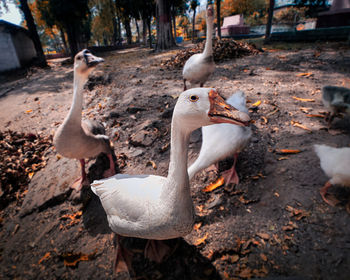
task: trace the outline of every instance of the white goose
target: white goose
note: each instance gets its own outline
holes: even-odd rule
[[[180,96],[174,109],[171,127],[171,147],[169,168],[167,177],[151,175],[136,175],[118,174],[110,178],[94,181],[90,187],[100,199],[107,216],[109,226],[117,235],[156,240],[162,240],[176,238],[184,236],[191,232],[194,221],[194,213],[193,204],[190,194],[190,188],[187,170],[187,158],[189,137],[191,132],[199,127],[215,123],[226,122],[244,126],[249,120],[249,115],[238,111],[223,100],[214,89],[202,88],[194,88],[183,92]],[[123,250],[117,249],[116,267],[124,267],[117,264],[124,261]]]
[[[213,58],[212,36],[213,30],[214,13],[213,9],[210,4],[207,9],[207,15],[206,24],[207,26],[205,47],[203,53],[195,54],[190,57],[186,62],[184,66],[183,71],[184,90],[187,89],[186,85],[186,81],[188,81],[192,84],[200,84],[200,87],[202,87],[204,83],[208,80],[209,76],[214,72],[215,68],[215,64]]]
[[[190,179],[199,171],[208,167],[213,164],[232,156],[234,157],[234,162],[232,167],[224,173],[225,184],[227,185],[230,183],[239,184],[239,178],[236,172],[235,167],[239,151],[240,152],[246,146],[250,139],[252,134],[250,127],[244,127],[232,124],[227,124],[223,123],[209,126],[202,127],[202,146],[198,157],[194,163],[188,168],[189,177]],[[245,94],[241,91],[238,91],[225,101],[240,111],[248,114],[248,110],[246,107],[246,99]]]
[[[324,201],[331,206],[335,206],[336,203],[326,198],[327,192],[329,188],[333,185],[338,184],[343,186],[350,187],[350,148],[346,147],[340,148],[336,148],[325,145],[314,145],[315,151],[320,159],[320,164],[322,169],[329,178],[330,178],[320,190],[320,193]],[[348,211],[350,212],[350,202],[347,206]]]
[[[64,121],[54,134],[53,143],[57,152],[63,156],[69,158],[79,159],[81,166],[81,177],[74,183],[72,187],[79,191],[83,185],[89,185],[85,170],[85,158],[89,158],[94,157],[101,153],[105,153],[108,155],[110,163],[110,168],[105,172],[104,176],[112,176],[115,172],[115,166],[109,140],[106,135],[99,134],[95,135],[96,133],[100,133],[101,128],[97,127],[90,121],[82,121],[83,88],[87,80],[89,75],[96,66],[98,64],[104,61],[103,59],[92,55],[90,51],[86,49],[76,54],[74,61],[74,86],[73,101],[69,112]]]

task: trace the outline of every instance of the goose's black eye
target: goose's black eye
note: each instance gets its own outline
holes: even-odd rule
[[[191,94],[190,99],[191,102],[195,102],[200,98],[196,95],[192,95]]]
[[[83,57],[79,56],[78,55],[77,60],[81,60],[82,58]]]

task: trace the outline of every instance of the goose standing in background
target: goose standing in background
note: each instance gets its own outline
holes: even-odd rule
[[[109,138],[105,135],[99,134],[97,133],[105,132],[103,126],[96,126],[92,121],[86,121],[82,122],[83,88],[87,80],[89,75],[98,64],[104,61],[103,59],[93,55],[89,50],[85,49],[77,54],[74,59],[74,85],[73,101],[69,112],[67,116],[55,133],[53,141],[56,151],[64,157],[78,159],[81,165],[81,177],[71,186],[78,191],[82,188],[83,185],[89,185],[85,170],[85,158],[96,157],[98,154],[103,153],[107,154],[109,159],[110,167],[104,174],[104,176],[108,177],[115,174],[115,164],[112,155],[112,149],[110,145]]]
[[[336,115],[340,113],[345,113],[349,115],[350,115],[350,89],[342,87],[332,86],[325,86],[322,90],[322,100],[324,105],[328,110],[329,112],[327,116],[328,120],[328,126],[330,129],[331,123]]]
[[[107,215],[109,226],[117,235],[149,239],[147,247],[151,252],[145,252],[150,258],[160,261],[157,254],[152,257],[152,253],[162,252],[160,240],[182,237],[190,233],[193,227],[194,219],[193,202],[190,193],[190,187],[187,169],[188,144],[191,132],[199,127],[222,122],[235,124],[244,126],[249,121],[249,117],[246,113],[240,112],[225,102],[214,89],[202,88],[193,88],[182,93],[179,97],[173,113],[171,128],[171,145],[169,169],[167,177],[152,175],[136,175],[118,174],[110,178],[94,181],[91,186],[92,191],[98,196]],[[121,272],[126,266],[125,262],[124,249],[118,244],[116,260],[116,272]]]
[[[198,157],[194,163],[188,168],[189,177],[190,179],[199,171],[208,167],[213,164],[215,164],[224,159],[233,156],[234,160],[232,167],[223,173],[225,184],[233,183],[237,185],[239,182],[239,178],[235,169],[235,166],[237,161],[238,153],[246,146],[250,139],[252,134],[250,127],[244,127],[232,124],[223,123],[214,125],[202,127],[202,146]],[[248,110],[246,107],[246,99],[245,95],[242,91],[238,91],[225,101],[240,111],[248,114]]]
[[[335,203],[326,198],[327,192],[329,188],[333,185],[338,184],[343,186],[350,187],[350,148],[346,147],[342,148],[336,148],[325,145],[314,145],[315,151],[320,159],[320,164],[322,169],[325,173],[330,179],[320,190],[320,193],[324,201],[331,206],[334,206],[338,203]],[[350,202],[347,206],[347,209],[350,213]]]
[[[201,88],[215,70],[215,65],[213,57],[213,53],[212,38],[213,29],[214,13],[213,9],[210,4],[207,9],[207,13],[206,24],[207,26],[205,47],[203,53],[195,54],[190,57],[186,62],[183,69],[183,74],[184,90],[187,90],[186,81],[188,81],[192,84],[199,84]]]

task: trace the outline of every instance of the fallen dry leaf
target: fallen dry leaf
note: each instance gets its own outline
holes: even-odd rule
[[[205,243],[206,239],[207,239],[209,234],[207,233],[206,232],[205,236],[196,240],[193,245],[198,246],[204,243]]]
[[[152,169],[157,169],[157,166],[155,162],[151,160],[147,162],[146,166],[152,165],[151,166],[154,168]]]
[[[313,75],[313,73],[308,73],[310,72],[306,73],[300,73],[296,75],[299,77],[308,77]]]
[[[33,172],[32,172],[28,173],[28,175],[29,179],[33,179],[31,178],[33,177],[35,173]]]
[[[262,121],[263,119],[263,124],[267,124],[268,123],[268,119],[266,118],[267,117],[261,116]]]
[[[280,109],[276,107],[274,110],[266,114],[267,118],[268,117],[278,112],[279,110]]]
[[[305,126],[300,123],[295,121],[291,121],[291,123],[293,126],[301,128],[310,132],[311,133],[312,131],[313,130]]]
[[[27,113],[27,114],[32,112],[34,110],[30,109],[28,110],[26,110],[25,113]]]
[[[51,257],[51,253],[49,252],[48,252],[39,260],[38,264],[40,264],[45,260],[50,258]]]
[[[258,107],[262,102],[260,100],[252,104],[252,107]]]
[[[93,253],[89,254],[79,253],[67,253],[62,255],[62,256],[64,260],[64,264],[65,266],[74,267],[81,261],[88,261],[92,259],[93,259],[97,252],[97,248]]]
[[[276,153],[279,154],[296,154],[302,152],[301,150],[297,149],[280,149],[276,150]]]
[[[279,157],[277,160],[279,161],[284,160],[290,159],[287,157]]]
[[[302,107],[298,108],[303,112],[307,114],[312,110],[312,108]]]
[[[292,96],[292,98],[299,101],[308,102],[315,102],[315,99],[301,98],[294,96]]]
[[[202,189],[202,192],[210,192],[216,189],[224,184],[224,178],[222,177],[221,176],[218,180],[213,183],[210,184]]]
[[[221,257],[221,260],[225,261],[229,261],[231,263],[235,263],[240,259],[239,255],[235,254],[233,255],[225,255]]]
[[[261,259],[266,262],[268,259],[266,255],[262,253],[261,252],[260,257]]]
[[[257,233],[256,235],[265,240],[266,240],[270,239],[270,235],[266,233],[264,233],[260,232],[262,233]]]
[[[295,229],[299,227],[294,223],[295,222],[289,221],[289,223],[285,226],[282,227],[282,230],[286,231],[290,231]]]
[[[310,216],[310,212],[306,211],[307,210],[297,209],[291,206],[287,205],[286,208],[286,210],[290,212],[290,216],[295,218],[296,220],[300,220],[304,218],[305,217]]]
[[[317,114],[306,114],[307,117],[312,117],[325,118],[325,115]]]
[[[200,223],[196,223],[193,227],[194,230],[197,231],[198,231],[201,226],[202,226],[202,222],[198,222]]]

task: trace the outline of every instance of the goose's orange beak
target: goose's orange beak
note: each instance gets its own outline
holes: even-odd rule
[[[217,123],[229,123],[242,126],[246,126],[249,124],[250,118],[247,114],[238,110],[232,106],[226,103],[224,99],[214,90],[211,90],[209,93],[210,109],[208,115],[212,122]]]

